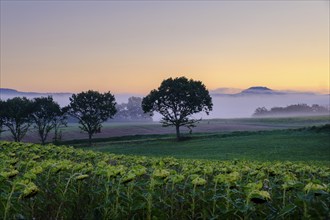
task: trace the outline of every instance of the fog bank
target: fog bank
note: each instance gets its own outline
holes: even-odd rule
[[[214,105],[213,107],[213,111],[207,116],[204,115],[203,118],[234,118],[251,117],[255,110],[259,107],[265,107],[268,109],[274,107],[285,107],[289,105],[296,104],[305,104],[309,105],[316,104],[324,106],[329,106],[329,95],[311,95],[289,94],[284,95],[262,95],[240,96],[213,96],[212,99]]]
[[[285,107],[289,105],[296,104],[305,104],[309,105],[316,104],[324,106],[329,106],[329,95],[311,94],[287,94],[277,95],[271,94],[273,95],[244,95],[240,96],[226,95],[212,95],[213,107],[213,111],[208,115],[204,114],[196,114],[192,116],[195,118],[201,118],[205,119],[216,118],[240,118],[251,117],[255,110],[259,107],[265,107],[269,109],[273,107]],[[30,99],[43,96],[51,95],[55,101],[59,103],[62,107],[69,104],[69,98],[72,95],[68,93],[58,94],[27,94],[21,95],[1,94],[1,99],[4,100],[18,96],[22,97],[24,96]],[[142,97],[141,95],[137,94],[115,94],[116,102],[119,104],[127,102],[129,97],[133,96]],[[162,117],[158,114],[154,114],[154,120],[157,121]]]

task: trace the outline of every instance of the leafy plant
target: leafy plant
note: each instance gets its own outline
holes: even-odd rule
[[[234,219],[329,219],[330,202],[330,167],[318,164],[295,162],[262,162],[238,160],[226,161],[192,160],[182,160],[169,157],[163,158],[157,158],[133,156],[127,156],[86,151],[63,146],[28,144],[9,142],[0,142],[0,219],[6,219],[157,219]]]

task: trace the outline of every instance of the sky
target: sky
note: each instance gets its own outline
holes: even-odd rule
[[[22,91],[53,92],[79,92],[91,89],[103,92],[147,94],[151,90],[157,88],[165,78],[183,76],[201,81],[211,90],[224,87],[245,89],[251,86],[266,86],[272,89],[310,91],[329,94],[329,58],[329,0],[319,1],[58,1],[1,1],[1,64],[0,87],[16,89]]]

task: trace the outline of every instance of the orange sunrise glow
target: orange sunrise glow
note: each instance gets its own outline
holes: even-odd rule
[[[231,2],[225,1],[205,2],[199,1],[185,2],[133,2],[101,1],[97,2],[79,1],[70,2],[60,1],[1,1],[1,88],[13,88],[24,91],[53,92],[77,92],[90,89],[120,93],[134,93],[145,94],[157,86],[164,78],[181,76],[201,80],[210,90],[221,87],[238,88],[245,88],[256,85],[261,85],[276,89],[286,89],[329,93],[329,1],[262,1]]]

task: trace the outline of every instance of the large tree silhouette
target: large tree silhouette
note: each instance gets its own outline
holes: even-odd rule
[[[80,129],[88,133],[89,144],[91,147],[92,136],[97,133],[101,132],[102,123],[113,116],[116,112],[115,104],[115,99],[113,95],[109,92],[102,94],[96,91],[90,90],[86,92],[82,92],[78,94],[73,94],[70,98],[70,103],[67,109],[69,114],[74,117],[78,119],[80,125]]]
[[[20,142],[25,135],[32,124],[33,123],[32,118],[32,114],[33,110],[32,101],[24,97],[23,98],[17,97],[2,102],[0,110],[0,115],[3,126],[7,127],[11,134],[15,142]]]
[[[47,96],[49,97],[45,97],[35,98],[33,101],[33,110],[32,117],[36,128],[40,137],[41,143],[44,145],[50,131],[56,127],[58,118],[62,116],[61,108],[60,108],[59,104],[55,102],[51,96]]]
[[[149,95],[143,98],[142,105],[143,110],[152,114],[154,111],[159,113],[163,116],[161,123],[165,126],[174,126],[176,129],[176,135],[178,140],[180,140],[180,127],[185,126],[189,128],[194,127],[196,122],[200,120],[193,119],[189,117],[193,114],[204,111],[207,115],[212,109],[212,100],[208,91],[201,81],[188,80],[188,79],[184,77],[174,79],[170,78],[163,81],[157,90],[152,90]]]

